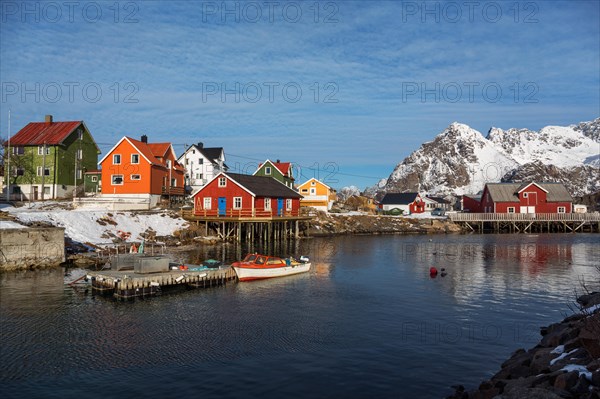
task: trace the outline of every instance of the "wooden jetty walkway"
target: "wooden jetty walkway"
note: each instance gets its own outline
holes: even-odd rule
[[[87,273],[91,278],[92,290],[97,293],[112,296],[118,299],[130,299],[138,297],[153,296],[162,293],[163,288],[179,287],[194,288],[203,288],[224,285],[228,282],[237,278],[234,269],[230,266],[222,267],[218,269],[207,269],[198,271],[182,270],[171,270],[167,272],[138,274],[131,270],[124,270],[120,271],[112,270],[97,271]]]
[[[210,231],[214,231],[220,239],[225,240],[232,239],[239,242],[244,241],[268,241],[299,237],[299,221],[311,220],[312,216],[303,216],[286,214],[280,215],[276,215],[269,212],[258,213],[254,212],[250,213],[242,211],[230,211],[228,214],[220,216],[209,214],[196,214],[191,210],[182,210],[181,214],[182,218],[191,222],[195,222],[199,225],[204,223],[205,235],[208,236]]]
[[[600,213],[596,212],[594,213],[484,213],[456,213],[447,215],[451,221],[475,232],[491,231],[498,232],[523,233],[562,232],[600,232]]]

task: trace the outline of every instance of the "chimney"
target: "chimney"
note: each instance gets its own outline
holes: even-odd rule
[[[204,148],[203,147],[203,143],[202,142],[198,142],[197,147],[200,149]]]
[[[148,142],[148,138],[147,135],[142,135],[141,138],[141,142],[146,143]]]
[[[278,159],[277,158],[276,163],[280,163],[280,160]]]
[[[53,121],[53,116],[51,115],[45,115],[45,123],[52,123]]]

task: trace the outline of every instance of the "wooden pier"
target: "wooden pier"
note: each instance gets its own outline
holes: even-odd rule
[[[464,228],[474,232],[480,232],[489,231],[498,232],[521,233],[572,232],[600,232],[600,213],[595,213],[537,213],[533,214],[523,213],[461,213],[449,214],[449,219],[453,222],[460,225]]]
[[[222,216],[206,215],[199,215],[190,210],[182,210],[182,218],[191,222],[204,225],[205,235],[208,236],[210,232],[214,232],[220,240],[248,241],[252,242],[259,241],[277,241],[288,238],[299,238],[299,222],[313,219],[309,216],[293,216],[285,214],[281,216],[272,214],[258,215],[246,214],[242,212],[230,213]]]
[[[207,269],[198,271],[182,270],[171,270],[166,272],[142,274],[136,273],[132,270],[121,271],[107,270],[87,273],[91,278],[92,290],[103,295],[109,295],[122,300],[140,297],[160,295],[164,289],[177,287],[186,288],[204,288],[224,285],[228,282],[237,278],[234,269],[230,266],[215,269]]]

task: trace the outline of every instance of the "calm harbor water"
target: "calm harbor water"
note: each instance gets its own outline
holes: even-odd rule
[[[0,395],[4,398],[51,398],[200,397],[207,398],[266,397],[369,397],[440,398],[452,392],[451,385],[459,383],[472,387],[498,370],[501,364],[516,348],[533,346],[539,339],[539,327],[561,320],[574,300],[574,292],[583,280],[598,288],[599,278],[595,266],[600,258],[599,235],[575,234],[545,235],[361,236],[313,239],[270,250],[282,254],[308,255],[314,263],[310,274],[176,293],[125,303],[94,295],[88,290],[63,287],[64,269],[0,274]],[[187,261],[212,257],[231,261],[247,250],[228,245],[220,245],[177,255]],[[446,277],[429,278],[430,266],[447,269]]]

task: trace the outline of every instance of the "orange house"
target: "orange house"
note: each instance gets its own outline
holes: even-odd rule
[[[178,162],[174,151],[170,143],[148,143],[147,136],[143,135],[140,141],[125,136],[115,145],[99,163],[102,171],[103,197],[118,197],[122,200],[128,197],[132,202],[139,201],[148,202],[150,207],[155,206],[162,199],[174,200],[184,198],[184,169]]]
[[[312,177],[311,179],[298,186],[298,191],[303,197],[300,202],[300,207],[312,207],[326,212],[330,210],[336,198],[336,191],[322,182]]]

